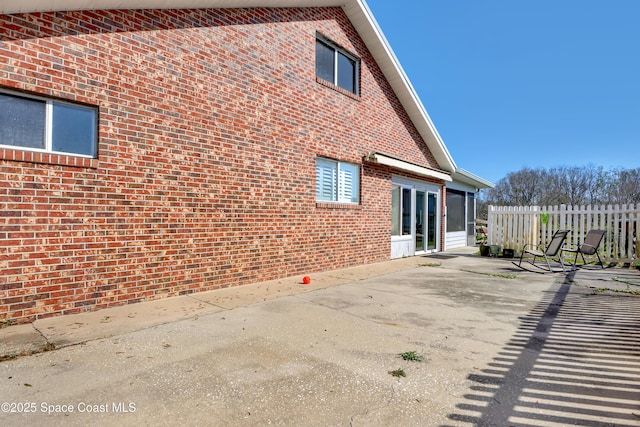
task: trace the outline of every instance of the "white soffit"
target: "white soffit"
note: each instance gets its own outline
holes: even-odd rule
[[[456,171],[456,166],[454,161],[426,111],[422,103],[383,34],[372,13],[364,0],[195,0],[23,0],[0,0],[0,14],[24,13],[69,10],[130,9],[232,8],[273,7],[342,7],[386,77],[441,169],[452,173]]]
[[[443,180],[449,182],[453,181],[451,176],[443,171],[439,171],[421,166],[401,160],[378,153],[369,153],[364,159],[366,162],[389,166],[389,167],[422,176]]]

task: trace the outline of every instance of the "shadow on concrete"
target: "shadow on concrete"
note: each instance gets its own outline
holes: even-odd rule
[[[467,423],[477,426],[538,426],[542,425],[619,426],[640,426],[640,297],[620,294],[599,293],[583,289],[572,289],[574,271],[562,278],[521,322],[517,332],[483,373],[467,376],[472,383],[464,402],[457,405],[457,412],[447,417],[458,425]]]
[[[440,253],[437,253],[433,254],[423,255],[421,256],[425,258],[440,259],[452,259],[456,258],[460,256],[464,256],[467,254],[452,254]]]

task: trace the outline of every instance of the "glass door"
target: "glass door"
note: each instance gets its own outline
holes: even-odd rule
[[[433,250],[437,249],[437,233],[436,224],[438,223],[437,218],[437,194],[433,193],[428,193],[428,203],[427,210],[428,214],[427,241],[427,250]]]
[[[442,229],[440,200],[441,188],[434,184],[401,177],[393,177],[391,192],[391,258],[398,258],[433,252],[440,250],[440,245]]]
[[[467,215],[467,246],[475,246],[475,194],[467,191],[467,199],[466,203]]]
[[[415,210],[416,235],[415,240],[415,251],[417,252],[425,250],[425,235],[424,233],[426,229],[425,201],[425,191],[416,191]]]

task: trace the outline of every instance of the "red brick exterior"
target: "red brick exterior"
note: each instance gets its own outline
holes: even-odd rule
[[[340,8],[302,9],[92,11],[0,15],[0,88],[99,106],[99,158],[91,159],[0,149],[0,320],[22,322],[59,315],[372,262],[390,258],[391,198],[391,169],[364,163],[361,158],[371,150],[429,167],[439,167],[360,38]],[[315,203],[315,162],[318,155],[361,164],[361,202],[358,206]],[[361,58],[361,94],[354,97],[315,79],[315,42],[317,31]]]

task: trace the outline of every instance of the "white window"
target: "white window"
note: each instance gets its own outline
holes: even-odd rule
[[[66,103],[38,97],[30,97],[12,93],[0,92],[0,145],[24,150],[57,153],[63,153],[96,158],[97,138],[97,109],[76,104]]]
[[[452,232],[465,231],[466,206],[465,203],[465,192],[447,188],[446,192],[447,214],[447,232]]]
[[[358,81],[359,71],[359,61],[356,57],[341,49],[325,39],[318,38],[316,41],[316,76],[348,91],[355,94],[359,94],[359,85]]]
[[[412,205],[411,198],[412,189],[398,186],[394,186],[392,189],[392,228],[391,232],[392,236],[411,235],[411,209]]]
[[[316,200],[324,202],[359,203],[360,170],[359,165],[318,157],[316,161]]]

